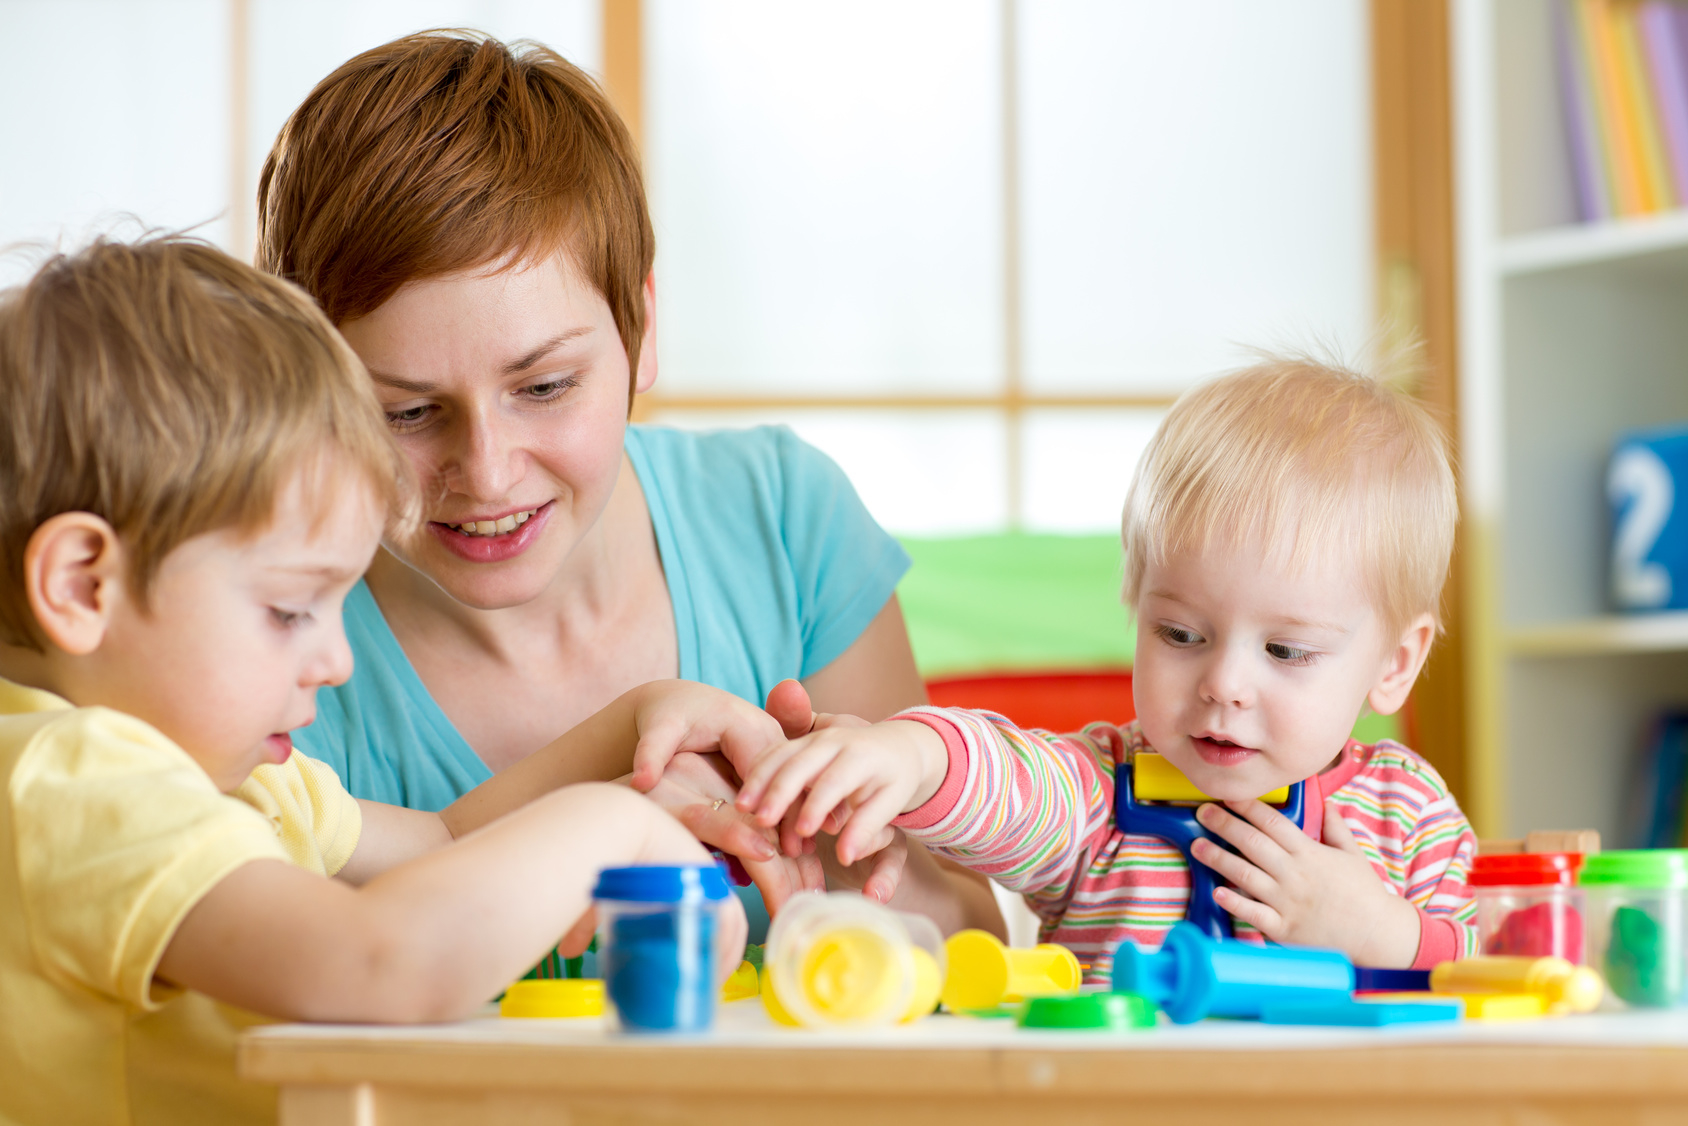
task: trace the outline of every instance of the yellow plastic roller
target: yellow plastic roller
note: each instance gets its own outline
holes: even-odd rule
[[[1200,790],[1181,772],[1161,755],[1153,752],[1139,752],[1133,756],[1133,776],[1136,798],[1141,801],[1152,801],[1185,804],[1195,804],[1215,800]],[[1260,800],[1268,804],[1283,804],[1289,800],[1289,786],[1284,786],[1261,796]]]
[[[1065,995],[1078,992],[1083,973],[1075,955],[1065,947],[1049,943],[1029,949],[1011,949],[984,930],[963,930],[950,937],[945,946],[948,968],[942,996],[944,1006],[952,1011],[984,1010],[994,1008],[1003,1003],[1032,997]]]

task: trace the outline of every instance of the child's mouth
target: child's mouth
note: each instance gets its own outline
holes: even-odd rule
[[[1246,761],[1251,757],[1259,753],[1256,749],[1245,747],[1226,739],[1210,736],[1192,736],[1191,744],[1203,761],[1211,765],[1220,766],[1234,766]]]

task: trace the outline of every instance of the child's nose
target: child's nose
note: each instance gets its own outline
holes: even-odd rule
[[[1206,664],[1199,689],[1203,701],[1223,706],[1244,707],[1252,701],[1252,687],[1247,674],[1247,663],[1240,654],[1222,649]]]
[[[348,680],[353,670],[353,656],[343,629],[337,624],[305,667],[301,680],[301,685],[312,690],[321,687],[341,685]]]

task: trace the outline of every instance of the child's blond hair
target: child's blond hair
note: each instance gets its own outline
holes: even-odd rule
[[[1418,401],[1376,377],[1300,355],[1263,355],[1261,363],[1195,387],[1178,400],[1152,440],[1135,475],[1123,517],[1126,601],[1137,606],[1146,565],[1175,553],[1200,552],[1216,544],[1253,545],[1291,567],[1340,554],[1362,567],[1385,627],[1397,633],[1420,614],[1429,612],[1440,626],[1440,596],[1447,575],[1458,513],[1456,488],[1443,430]]]
[[[363,367],[306,294],[197,240],[164,234],[129,243],[101,240],[78,253],[50,258],[27,284],[0,294],[0,642],[42,648],[25,590],[24,555],[35,528],[59,513],[84,510],[106,519],[122,538],[129,562],[128,585],[143,604],[160,562],[184,540],[227,527],[256,532],[270,520],[281,489],[303,468],[317,490],[366,485],[390,513],[409,505],[406,472]]]

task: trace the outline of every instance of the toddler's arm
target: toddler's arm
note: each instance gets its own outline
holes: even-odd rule
[[[464,1017],[515,979],[579,924],[588,911],[592,884],[601,868],[625,864],[706,862],[707,852],[685,829],[646,799],[615,785],[587,784],[554,791],[496,822],[420,858],[397,865],[357,889],[271,859],[247,863],[222,880],[186,915],[163,954],[156,975],[168,981],[267,1016],[300,1020],[396,1022],[443,1020]],[[746,932],[742,909],[729,897],[719,935],[716,970],[723,974],[738,963]]]
[[[1105,755],[1079,738],[1021,730],[1001,717],[958,709],[916,708],[877,726],[821,731],[768,754],[752,768],[741,790],[740,807],[755,811],[762,825],[775,825],[806,789],[794,826],[801,834],[837,827],[841,858],[869,851],[894,824],[935,850],[1020,892],[1058,901],[1111,830],[1112,775],[1099,765]]]

